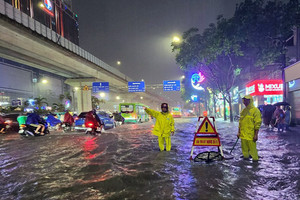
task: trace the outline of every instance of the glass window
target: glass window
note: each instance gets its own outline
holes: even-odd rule
[[[121,112],[124,113],[133,113],[134,109],[133,111],[133,105],[121,105]]]

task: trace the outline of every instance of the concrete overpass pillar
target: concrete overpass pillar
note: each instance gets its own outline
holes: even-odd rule
[[[64,82],[67,84],[73,87],[73,89],[77,88],[76,92],[77,102],[77,109],[78,113],[79,113],[92,110],[92,99],[91,101],[92,93],[92,82],[95,82],[95,80],[90,78],[84,78],[80,79],[68,79]]]
[[[77,93],[77,103],[78,113],[85,112],[83,111],[88,111],[92,110],[91,94],[91,90],[90,89],[88,90],[84,90],[84,86],[83,89],[79,90]]]

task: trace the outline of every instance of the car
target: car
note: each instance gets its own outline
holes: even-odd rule
[[[104,124],[104,130],[111,129],[109,128],[114,128],[116,125],[115,120],[114,122],[113,116],[103,111],[98,111],[97,114]],[[75,130],[86,130],[85,124],[85,120],[86,114],[89,112],[81,112],[77,118],[76,117],[75,126]]]

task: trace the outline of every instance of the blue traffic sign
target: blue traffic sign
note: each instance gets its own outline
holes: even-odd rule
[[[166,91],[180,91],[180,80],[169,80],[165,81],[164,79],[163,84],[163,90]]]
[[[104,92],[109,92],[109,82],[93,82],[92,87],[92,89],[93,93]]]
[[[145,92],[145,82],[141,81],[142,82],[128,82],[128,92]]]

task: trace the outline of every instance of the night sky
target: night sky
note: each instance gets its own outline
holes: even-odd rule
[[[73,0],[73,11],[78,14],[80,33],[80,46],[108,64],[116,68],[136,81],[145,80],[146,84],[160,84],[164,80],[178,80],[183,73],[181,71],[175,61],[175,55],[171,50],[171,46],[172,38],[175,34],[180,35],[185,31],[192,27],[197,27],[201,31],[208,27],[209,23],[215,22],[218,15],[222,14],[226,17],[230,17],[234,14],[235,6],[242,0],[91,0],[87,1],[81,0]],[[118,59],[122,62],[121,66],[117,66]]]

